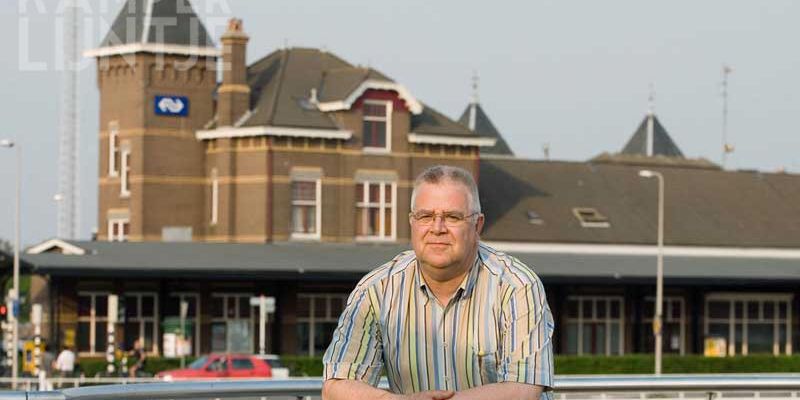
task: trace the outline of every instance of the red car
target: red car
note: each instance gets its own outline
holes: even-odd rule
[[[166,381],[181,380],[210,379],[247,378],[272,378],[272,368],[266,361],[262,360],[255,356],[243,354],[211,354],[202,357],[190,364],[187,368],[163,371],[158,373],[156,377]]]

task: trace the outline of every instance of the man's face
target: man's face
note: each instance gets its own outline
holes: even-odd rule
[[[484,219],[482,214],[474,215],[465,219],[459,223],[447,222],[443,216],[447,214],[458,215],[466,217],[473,213],[470,207],[467,188],[460,183],[448,180],[444,180],[437,184],[424,183],[418,187],[415,203],[412,207],[415,214],[425,213],[436,214],[431,223],[426,223],[410,218],[411,226],[411,239],[413,248],[420,262],[429,267],[443,269],[453,266],[457,267],[472,260],[465,260],[476,251],[480,231],[483,225]]]

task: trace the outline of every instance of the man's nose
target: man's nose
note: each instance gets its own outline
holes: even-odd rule
[[[435,233],[443,232],[447,232],[447,228],[445,224],[444,216],[438,215],[434,215],[434,219],[431,225],[431,231]]]

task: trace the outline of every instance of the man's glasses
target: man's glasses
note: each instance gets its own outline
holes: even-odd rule
[[[446,226],[451,227],[456,227],[461,225],[469,218],[481,213],[477,212],[467,215],[460,212],[447,212],[437,213],[425,210],[420,210],[409,214],[411,221],[422,226],[428,226],[433,224],[437,217],[441,218]]]

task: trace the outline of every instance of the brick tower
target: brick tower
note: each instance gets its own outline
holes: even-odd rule
[[[162,1],[128,0],[100,47],[86,53],[97,59],[100,102],[98,239],[139,241],[190,240],[205,236],[206,184],[203,143],[195,139],[194,132],[202,128],[214,118],[213,94],[216,86],[216,62],[220,54],[199,18],[187,0]]]

